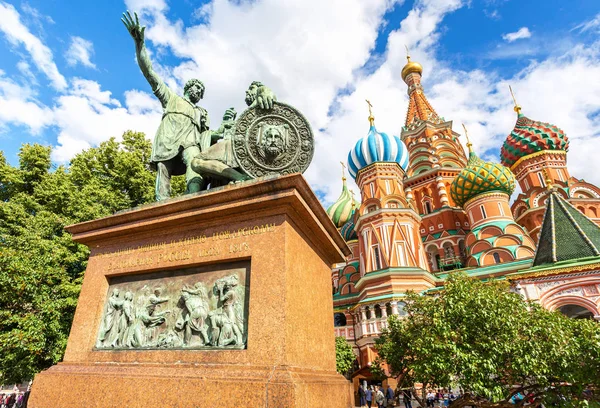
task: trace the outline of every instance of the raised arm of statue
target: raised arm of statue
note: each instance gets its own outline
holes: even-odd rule
[[[144,76],[150,84],[153,91],[161,102],[164,108],[168,102],[169,92],[165,92],[166,88],[166,86],[162,80],[154,70],[147,51],[145,45],[144,37],[145,27],[140,25],[137,13],[135,13],[133,17],[128,10],[121,19],[134,40],[136,48],[136,55],[139,66]],[[158,88],[165,88],[164,90]]]

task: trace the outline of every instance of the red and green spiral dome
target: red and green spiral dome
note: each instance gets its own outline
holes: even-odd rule
[[[501,163],[505,166],[510,168],[520,159],[529,155],[546,150],[557,150],[568,151],[569,141],[565,133],[560,129],[554,125],[547,123],[532,120],[519,113],[518,119],[514,128],[505,141],[501,150],[500,155]]]

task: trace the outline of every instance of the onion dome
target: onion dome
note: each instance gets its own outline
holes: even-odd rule
[[[492,162],[486,162],[480,159],[472,150],[470,142],[467,145],[469,149],[469,159],[467,165],[454,180],[449,191],[455,203],[461,207],[472,198],[481,194],[491,192],[504,192],[510,196],[515,188],[515,178],[511,171],[506,167],[500,164]]]
[[[351,176],[355,179],[359,170],[375,162],[397,162],[405,172],[409,164],[409,156],[407,147],[398,136],[390,136],[385,133],[377,131],[374,124],[374,118],[371,113],[369,117],[370,127],[368,134],[357,142],[355,146],[348,154],[348,169]]]
[[[348,189],[345,176],[343,176],[342,178],[343,186],[342,191],[336,202],[327,209],[327,213],[330,218],[338,228],[342,227],[352,216],[355,206],[359,205],[354,198]]]
[[[518,116],[516,124],[514,128],[505,141],[501,149],[500,155],[501,163],[508,167],[512,167],[519,159],[538,152],[548,150],[557,150],[568,151],[569,143],[567,136],[563,131],[554,125],[547,123],[535,121],[528,118],[521,113],[521,108],[517,103],[511,88],[510,90],[515,104],[514,109]]]
[[[354,217],[354,209],[348,221],[341,227],[340,232],[340,233],[346,242],[354,240],[357,240],[358,238],[355,228]]]
[[[401,72],[401,76],[404,81],[409,74],[413,73],[417,73],[421,75],[423,71],[423,69],[422,65],[417,62],[411,61],[409,55],[407,55],[407,58],[408,62],[403,68]]]

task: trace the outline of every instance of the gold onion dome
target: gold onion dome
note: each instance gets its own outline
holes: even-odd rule
[[[345,225],[351,218],[355,207],[361,205],[353,197],[347,186],[345,176],[342,178],[343,184],[342,192],[336,202],[327,209],[327,214],[330,217],[338,229]]]
[[[410,56],[408,54],[407,59],[407,63],[403,68],[401,72],[401,76],[404,81],[408,75],[412,73],[417,73],[421,75],[423,71],[423,69],[422,65],[417,62],[412,61],[410,60]]]
[[[472,150],[470,142],[468,143],[469,159],[467,165],[454,180],[449,191],[454,201],[458,206],[463,207],[466,202],[479,195],[490,192],[503,192],[510,196],[515,188],[515,178],[512,172],[506,167],[498,163],[490,162],[486,162],[480,159]]]

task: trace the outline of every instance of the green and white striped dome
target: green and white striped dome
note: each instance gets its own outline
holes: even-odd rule
[[[327,214],[333,221],[337,228],[341,228],[350,219],[353,212],[354,206],[358,206],[361,204],[354,200],[347,186],[345,177],[342,178],[343,186],[341,194],[335,203],[330,206],[327,210]]]

